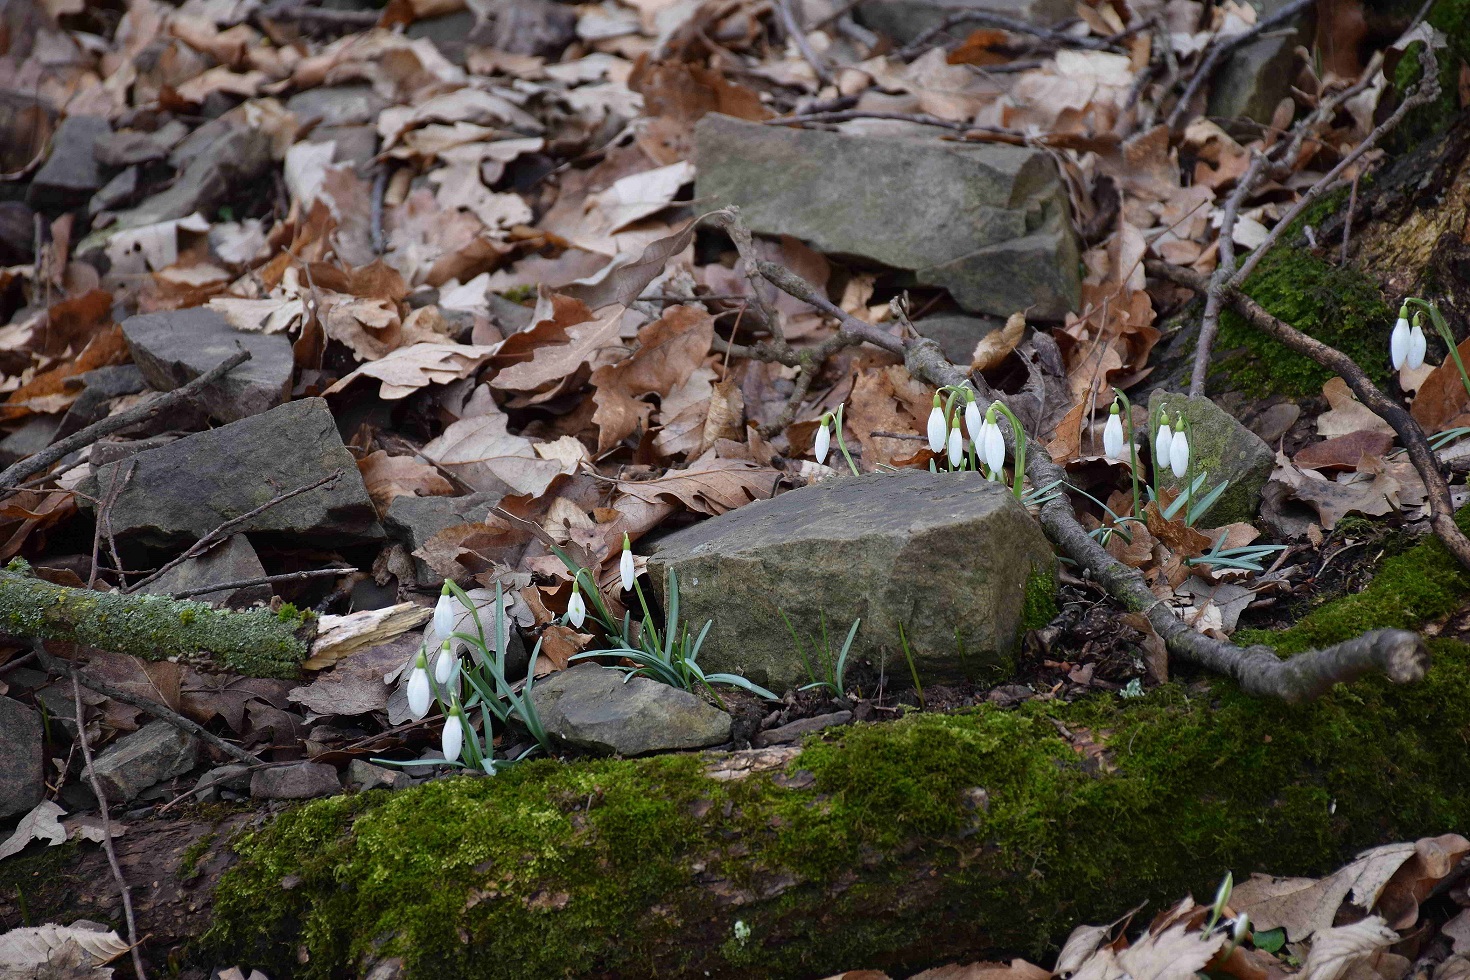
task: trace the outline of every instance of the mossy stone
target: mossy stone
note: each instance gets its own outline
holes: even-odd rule
[[[1256,435],[1208,398],[1155,390],[1149,400],[1149,419],[1156,420],[1163,409],[1171,425],[1181,416],[1190,426],[1192,474],[1207,474],[1202,494],[1226,479],[1230,484],[1202,519],[1202,526],[1215,527],[1238,521],[1250,521],[1255,517],[1262,491],[1274,467],[1274,452]],[[1169,468],[1156,462],[1153,471],[1156,488],[1181,491],[1192,475],[1177,479]]]

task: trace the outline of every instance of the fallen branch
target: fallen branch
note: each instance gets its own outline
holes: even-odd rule
[[[1022,20],[983,10],[961,10],[949,14],[940,23],[918,35],[910,44],[896,52],[894,57],[906,62],[915,59],[929,49],[934,41],[954,27],[968,23],[975,23],[1004,30],[1013,33],[1029,35],[1058,46],[1068,46],[1101,51],[1113,51],[1117,49],[1117,38],[1100,39],[1087,36],[1076,36],[1034,25]]]
[[[1455,522],[1453,505],[1448,487],[1424,432],[1408,410],[1377,388],[1358,364],[1340,351],[1299,331],[1274,316],[1234,285],[1222,289],[1222,300],[1243,317],[1252,326],[1291,349],[1341,376],[1360,401],[1393,428],[1425,485],[1431,512],[1431,527],[1461,564],[1470,569],[1470,541]],[[1204,277],[1190,270],[1150,260],[1144,267],[1149,274],[1201,292],[1210,288]]]
[[[67,641],[153,660],[177,661],[211,672],[232,671],[250,676],[291,678],[297,675],[314,635],[316,620],[311,614],[283,615],[269,609],[235,612],[217,609],[206,603],[147,594],[129,595],[60,586],[32,576],[25,562],[14,562],[0,574],[0,629],[12,636]]]
[[[832,80],[830,71],[811,46],[792,8],[791,0],[777,0],[776,5],[783,28],[798,49],[803,58],[813,70],[820,86],[829,85]]]
[[[341,576],[356,571],[353,567],[343,566],[263,576],[195,587],[170,593],[174,598],[181,599],[206,594],[229,591],[256,586],[311,580],[311,579]]]
[[[72,452],[87,446],[108,434],[146,421],[161,413],[195,397],[206,388],[252,356],[250,352],[242,349],[215,367],[184,385],[132,409],[104,419],[52,444],[42,451],[17,462],[0,472],[0,487],[11,488],[32,475],[45,469]]]

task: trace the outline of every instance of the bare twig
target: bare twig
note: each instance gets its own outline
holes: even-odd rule
[[[33,649],[48,672],[69,676],[73,682],[121,703],[128,704],[185,732],[216,748],[224,754],[241,762],[253,765],[260,761],[244,749],[217,736],[195,722],[150,699],[119,689],[94,678],[65,661],[46,653],[42,641],[34,640]]]
[[[1222,59],[1242,46],[1254,40],[1264,32],[1275,28],[1294,18],[1313,4],[1315,0],[1294,0],[1275,14],[1260,21],[1248,30],[1216,42],[1210,49],[1187,85],[1184,92],[1166,120],[1170,130],[1176,130],[1189,111],[1190,104],[1201,86],[1211,77]]]
[[[792,8],[791,0],[776,0],[776,5],[784,30],[797,47],[801,55],[814,71],[820,85],[824,86],[831,83],[831,73],[827,66],[812,48]]]
[[[1190,396],[1199,396],[1204,394],[1219,322],[1223,290],[1235,271],[1236,267],[1233,236],[1239,209],[1247,196],[1253,191],[1265,167],[1266,157],[1257,153],[1248,168],[1227,200],[1224,209],[1218,237],[1218,261],[1209,283],[1199,337],[1197,341],[1189,391]]]
[[[370,225],[370,239],[375,255],[382,255],[386,248],[384,234],[384,198],[388,182],[388,165],[384,163],[379,165],[375,172],[371,196]]]
[[[1340,264],[1346,265],[1349,260],[1350,244],[1353,218],[1357,205],[1358,188],[1360,175],[1355,175],[1352,182],[1348,205],[1344,217],[1344,225],[1340,253]]]
[[[0,473],[0,486],[10,487],[43,470],[70,453],[89,445],[107,434],[141,423],[183,402],[193,399],[203,390],[252,356],[250,352],[242,349],[220,364],[181,387],[165,393],[144,404],[86,427],[33,455],[15,463]]]
[[[272,585],[281,583],[339,576],[355,571],[353,567],[345,566],[278,574],[225,582],[220,584],[200,586],[170,593],[175,598],[185,598],[217,592],[228,591],[260,585]]]
[[[77,677],[73,672],[71,677],[78,742],[81,748],[88,777],[99,806],[99,815],[103,833],[102,844],[121,895],[133,966],[138,980],[146,980],[132,903],[130,889],[124,877],[116,855],[106,795],[93,766],[93,759],[85,726],[84,709]]]
[[[214,544],[223,540],[264,512],[286,500],[334,482],[344,474],[340,469],[309,484],[279,494],[260,506],[227,521],[208,533],[180,555],[166,563],[154,572],[126,589],[128,593],[135,592],[156,580],[170,570],[186,561],[204,554]]]
[[[376,26],[380,19],[380,14],[371,11],[339,10],[309,6],[302,0],[287,0],[287,2],[276,4],[256,15],[263,20],[291,20],[315,24],[325,27],[359,30]]]
[[[1031,24],[1025,21],[988,11],[967,9],[951,13],[938,24],[920,34],[908,45],[896,52],[895,57],[903,61],[912,61],[933,46],[934,41],[956,26],[968,23],[976,23],[1014,33],[1028,35],[1055,45],[1105,51],[1116,50],[1117,42],[1115,38],[1101,39],[1088,36],[1076,36]]]
[[[1408,94],[1390,116],[1374,130],[1330,171],[1310,187],[1301,197],[1276,223],[1263,241],[1243,264],[1230,281],[1231,286],[1236,287],[1243,283],[1291,224],[1341,177],[1346,170],[1396,128],[1410,111],[1435,99],[1439,96],[1438,61],[1430,45],[1426,44],[1420,46],[1420,60],[1423,76],[1415,89]]]
[[[1274,316],[1232,284],[1222,291],[1221,297],[1252,326],[1342,377],[1359,400],[1394,429],[1425,486],[1431,511],[1431,527],[1461,564],[1470,569],[1470,541],[1454,522],[1454,509],[1449,489],[1423,431],[1407,410],[1376,387],[1357,363],[1338,350],[1297,330]],[[1208,290],[1209,284],[1198,272],[1150,260],[1145,266],[1148,273],[1201,292]]]

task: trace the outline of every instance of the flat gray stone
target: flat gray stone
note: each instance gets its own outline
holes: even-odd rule
[[[341,126],[374,123],[379,113],[391,103],[377,94],[371,85],[363,84],[347,85],[314,87],[291,96],[286,103],[287,110],[295,114],[300,123],[316,121],[322,126]]]
[[[45,790],[42,730],[41,719],[38,712],[10,698],[0,696],[0,746],[5,747],[0,753],[0,820],[29,811],[43,799]]]
[[[83,483],[85,492],[96,498],[98,488],[109,486],[118,467],[131,466],[131,478],[116,498],[110,514],[113,531],[161,548],[191,543],[227,521],[265,504],[283,492],[302,487],[339,470],[342,475],[333,483],[297,495],[266,509],[238,532],[289,537],[293,544],[316,543],[339,547],[382,541],[382,531],[354,459],[343,444],[326,402],[318,397],[289,402],[268,412],[186,437],[102,466]]]
[[[310,799],[335,795],[341,792],[342,788],[335,767],[321,763],[303,762],[290,765],[256,770],[251,778],[250,791],[252,797],[267,799]]]
[[[254,194],[253,185],[271,168],[270,137],[263,131],[215,121],[218,129],[203,126],[177,147],[169,157],[182,171],[168,189],[146,199],[135,208],[118,213],[116,223],[108,232],[182,218],[197,211],[209,216],[233,195]],[[87,242],[91,245],[98,236],[90,236]]]
[[[185,562],[170,570],[143,590],[152,594],[169,595],[206,586],[263,577],[266,573],[255,551],[244,534],[235,534],[203,556]],[[258,602],[270,601],[272,588],[264,584],[189,596],[194,600],[235,608],[243,608]]]
[[[1192,397],[1156,390],[1149,399],[1149,418],[1155,419],[1161,406],[1167,411],[1171,426],[1176,415],[1182,414],[1192,426],[1192,456],[1195,473],[1206,472],[1205,491],[1227,478],[1231,484],[1208,513],[1202,516],[1200,526],[1215,527],[1238,521],[1251,521],[1261,503],[1261,494],[1275,466],[1275,451],[1252,431],[1205,396]],[[1177,478],[1166,466],[1154,471],[1159,484],[1164,489],[1181,490],[1186,480]]]
[[[192,792],[197,802],[213,802],[221,800],[221,790],[227,790],[243,796],[248,793],[253,771],[252,767],[238,763],[215,767],[200,776]]]
[[[1053,580],[1055,555],[1038,524],[1002,484],[988,482],[977,474],[907,471],[834,479],[750,504],[659,540],[648,567],[668,603],[668,572],[677,571],[681,618],[693,633],[713,621],[699,659],[705,670],[739,673],[779,693],[810,679],[785,622],[788,618],[809,649],[824,619],[830,636],[842,638],[855,618],[863,619],[849,657],[885,665],[890,680],[907,680],[909,673],[899,642],[900,624],[911,648],[921,683],[1010,672],[1019,646],[1025,597],[1034,575]]]
[[[1312,18],[1305,13],[1236,50],[1224,62],[1211,82],[1207,113],[1210,117],[1226,120],[1248,120],[1263,124],[1269,123],[1279,102],[1290,95],[1297,62],[1296,47],[1310,42]],[[1271,16],[1286,6],[1291,0],[1251,0],[1258,13],[1258,20]]]
[[[776,728],[757,733],[752,740],[752,745],[757,748],[783,744],[794,744],[809,735],[829,728],[844,726],[852,721],[852,712],[846,710],[797,720]]]
[[[918,282],[946,288],[964,310],[1004,317],[1024,308],[1040,319],[1057,319],[1080,303],[1078,251],[1068,216],[1066,196],[1052,159],[1039,150],[996,144],[967,144],[922,137],[873,136],[771,127],[710,113],[696,125],[697,197],[712,207],[738,205],[749,229],[765,235],[792,235],[827,253],[854,256],[911,272]]]
[[[69,389],[79,386],[83,389],[66,413],[56,434],[56,438],[62,438],[100,420],[106,416],[112,400],[125,395],[137,394],[148,388],[139,369],[134,364],[106,366],[89,371],[66,380],[64,384]]]
[[[950,12],[973,9],[995,13],[1041,26],[1050,26],[1073,15],[1074,10],[1070,0],[865,0],[856,7],[857,20],[866,27],[886,35],[901,45],[910,43],[922,33],[939,25]],[[976,23],[955,27],[955,35],[960,38],[982,25]]]
[[[96,756],[92,769],[102,785],[109,804],[130,801],[152,786],[190,771],[198,762],[198,743],[195,738],[163,720],[156,720],[125,736]]]
[[[452,527],[484,521],[490,509],[500,502],[503,495],[495,492],[477,492],[461,497],[400,495],[391,502],[383,523],[390,540],[400,543],[411,553],[421,548],[433,536]],[[442,585],[444,578],[420,558],[413,557],[418,586],[427,588]]]
[[[38,210],[61,211],[82,206],[103,186],[105,179],[94,152],[94,141],[111,133],[109,122],[105,118],[90,116],[70,116],[63,120],[52,136],[50,152],[45,162],[34,176],[27,194],[27,203]]]
[[[93,195],[88,205],[88,213],[94,217],[102,212],[115,210],[131,203],[138,197],[140,180],[139,170],[138,166],[129,166],[115,176]]]
[[[380,788],[394,790],[407,788],[412,785],[413,781],[409,774],[401,770],[378,766],[361,759],[353,759],[349,764],[347,776],[347,785],[354,790],[363,791]]]
[[[992,317],[982,317],[953,313],[948,313],[926,317],[913,323],[920,335],[937,341],[945,355],[951,362],[961,365],[969,365],[976,346],[982,338],[1004,326],[1003,319]]]
[[[625,680],[624,672],[591,664],[580,664],[536,682],[531,695],[545,729],[563,743],[592,752],[624,756],[697,749],[729,741],[732,722],[730,716],[686,691],[639,676]]]
[[[285,402],[290,392],[294,363],[291,343],[285,335],[236,331],[222,314],[204,307],[131,316],[123,322],[123,331],[135,363],[151,386],[160,391],[174,390],[210,370],[242,348],[251,352],[252,358],[229,372],[199,395],[199,401],[218,421],[233,422],[268,410]]]
[[[173,120],[155,131],[149,132],[131,129],[125,129],[101,135],[94,143],[94,152],[97,159],[102,165],[109,167],[122,167],[159,161],[168,157],[170,153],[189,133],[188,127],[181,121]]]

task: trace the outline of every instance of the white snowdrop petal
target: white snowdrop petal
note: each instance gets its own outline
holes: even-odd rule
[[[1409,353],[1410,341],[1410,324],[1406,317],[1400,317],[1395,324],[1391,336],[1390,349],[1392,366],[1396,370],[1401,369],[1407,361]]]
[[[978,446],[982,444],[984,422],[982,413],[977,402],[972,401],[967,404],[965,411],[965,424],[972,443]]]
[[[1181,430],[1173,434],[1170,448],[1169,461],[1172,472],[1176,478],[1183,478],[1187,473],[1189,457],[1189,443],[1185,432]]]
[[[831,430],[825,422],[819,428],[816,434],[813,452],[814,457],[818,463],[824,464],[830,449]]]
[[[927,428],[927,434],[928,444],[931,452],[938,453],[944,451],[946,445],[948,428],[942,409],[936,405],[932,410],[928,419]]]
[[[435,607],[432,621],[434,630],[440,639],[447,639],[454,631],[456,615],[455,600],[451,594],[442,593]]]
[[[568,603],[567,614],[568,620],[574,628],[580,629],[585,621],[586,611],[584,600],[579,592],[574,592]]]
[[[958,468],[963,460],[963,439],[960,429],[957,427],[950,430],[948,441],[948,460],[951,468]]]
[[[423,718],[427,713],[431,704],[432,696],[427,669],[420,667],[415,667],[411,673],[407,686],[407,694],[410,712],[415,720]]]
[[[1427,340],[1421,326],[1415,323],[1410,332],[1406,364],[1412,371],[1422,367],[1427,350]]]
[[[998,474],[1004,468],[1006,456],[1006,447],[1003,435],[997,423],[990,423],[986,434],[985,455],[987,464],[993,472]]]
[[[620,583],[623,591],[631,591],[634,587],[636,572],[633,554],[625,548],[620,559]]]
[[[1111,414],[1104,428],[1103,440],[1105,453],[1108,457],[1121,458],[1124,448],[1124,435],[1120,416],[1116,414]]]
[[[1155,466],[1160,468],[1169,464],[1173,435],[1171,427],[1165,422],[1157,430],[1154,447]]]
[[[463,745],[463,724],[458,714],[453,714],[446,720],[442,735],[442,749],[445,759],[449,761],[458,761]]]

